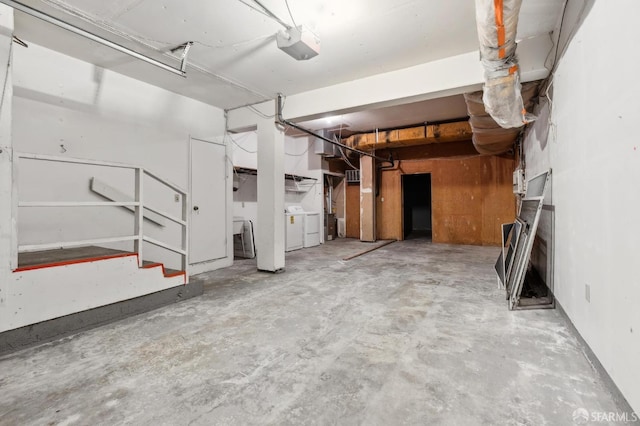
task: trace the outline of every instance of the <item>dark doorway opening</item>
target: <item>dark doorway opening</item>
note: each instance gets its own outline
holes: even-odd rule
[[[404,239],[422,238],[431,239],[432,235],[432,203],[431,180],[431,174],[413,174],[411,175],[402,175],[403,207],[403,215],[404,223],[403,227]]]

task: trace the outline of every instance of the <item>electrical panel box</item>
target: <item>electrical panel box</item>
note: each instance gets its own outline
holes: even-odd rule
[[[524,170],[520,169],[516,169],[513,174],[513,194],[523,194],[526,192],[525,181],[525,175]]]

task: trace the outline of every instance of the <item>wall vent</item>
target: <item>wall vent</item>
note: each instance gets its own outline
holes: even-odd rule
[[[345,175],[346,173],[346,177],[347,183],[359,183],[360,181],[360,171],[358,170],[346,170]]]

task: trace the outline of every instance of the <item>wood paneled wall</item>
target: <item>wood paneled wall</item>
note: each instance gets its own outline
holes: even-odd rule
[[[360,186],[357,184],[346,184],[346,203],[345,207],[346,221],[346,238],[360,238]]]
[[[402,219],[402,174],[431,173],[432,189],[432,198],[433,242],[442,243],[484,245],[500,245],[500,224],[514,221],[516,204],[512,189],[512,175],[515,165],[512,159],[493,156],[478,156],[462,159],[456,158],[408,160],[400,161],[397,169],[381,171],[380,193],[377,199],[377,233],[379,239],[403,239]],[[347,209],[347,221],[351,209]]]

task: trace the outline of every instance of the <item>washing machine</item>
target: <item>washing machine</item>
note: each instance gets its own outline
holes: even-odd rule
[[[301,206],[290,206],[285,209],[285,251],[287,252],[303,248],[304,246],[304,225],[306,213],[303,211]]]

